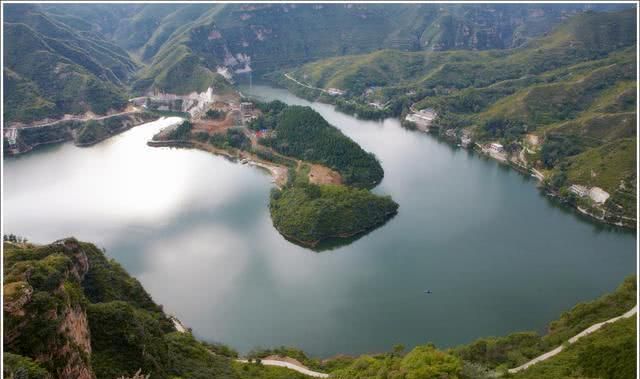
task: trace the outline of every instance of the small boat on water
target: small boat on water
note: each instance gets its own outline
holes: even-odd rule
[[[423,292],[427,294],[431,294],[432,293],[431,290],[424,290]]]

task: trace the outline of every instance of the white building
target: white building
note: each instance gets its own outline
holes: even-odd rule
[[[4,135],[9,145],[15,145],[17,141],[17,137],[18,133],[16,128],[6,128],[5,131]]]
[[[498,143],[491,143],[489,147],[492,150],[499,153],[504,152],[504,147],[502,144]]]
[[[580,185],[574,184],[569,187],[569,191],[581,197],[583,197],[587,195],[589,193],[589,189],[587,187]]]
[[[331,87],[326,90],[327,93],[332,96],[339,96],[344,95],[345,91],[335,88]]]

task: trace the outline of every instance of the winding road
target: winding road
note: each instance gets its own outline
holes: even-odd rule
[[[55,120],[50,122],[38,124],[18,126],[12,128],[19,129],[31,129],[44,127],[54,125],[62,122],[71,121],[94,121],[103,120],[108,118],[130,114],[138,113],[141,111],[136,108],[135,109],[107,115],[101,116],[78,116],[74,116],[64,119]]]
[[[593,325],[568,340],[568,344],[574,344],[577,340],[598,330],[603,326],[607,324],[612,323],[621,319],[630,317],[637,313],[637,305],[630,310],[622,315]],[[526,363],[518,367],[508,370],[509,373],[516,373],[520,371],[524,370],[535,364],[545,360],[554,356],[561,352],[565,347],[561,345],[554,349],[537,357]]]
[[[295,364],[290,362],[277,360],[264,359],[260,361],[262,365],[271,366],[275,366],[288,368],[308,376],[320,378],[328,378],[329,374],[317,372],[311,370],[304,366]],[[249,361],[241,359],[238,359],[237,362],[244,363],[249,363]]]

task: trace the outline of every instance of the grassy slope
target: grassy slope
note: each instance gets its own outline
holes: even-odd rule
[[[236,58],[239,54],[250,56],[253,69],[259,74],[327,57],[368,52],[383,48],[410,50],[486,49],[518,46],[534,36],[540,35],[562,20],[562,16],[582,10],[581,6],[537,7],[455,5],[445,8],[433,5],[360,5],[354,6],[332,5],[315,6],[265,5],[240,6],[228,5],[203,5],[193,4],[175,8],[151,9],[143,7],[131,19],[130,23],[141,28],[149,39],[143,45],[138,35],[133,44],[126,40],[126,45],[134,49],[139,56],[151,64],[140,75],[134,87],[140,92],[154,86],[169,90],[173,87],[161,80],[154,79],[162,72],[174,70],[170,66],[181,66],[183,58],[198,65],[197,71],[212,71],[230,54]],[[221,38],[209,38],[214,31],[220,33]],[[544,11],[535,17],[530,17],[529,12]],[[155,30],[151,27],[154,23],[160,25]],[[186,91],[196,89],[192,85]]]
[[[468,128],[476,141],[483,142],[499,140],[503,145],[522,149],[525,133],[533,133],[540,138],[543,146],[528,146],[527,157],[530,165],[551,175],[550,186],[563,195],[571,184],[598,186],[613,194],[618,190],[621,179],[634,183],[635,151],[629,147],[635,134],[636,113],[635,104],[636,99],[635,12],[629,10],[609,13],[590,12],[574,17],[547,36],[529,41],[525,46],[507,51],[479,51],[409,52],[385,50],[363,55],[332,58],[307,64],[292,72],[298,80],[320,87],[337,87],[349,91],[343,99],[322,98],[337,104],[339,109],[366,117],[401,116],[412,103],[416,108],[433,107],[440,114],[435,124],[443,130]],[[636,196],[635,186],[627,185],[616,203],[604,205],[610,211],[606,217],[614,223],[621,220],[618,216],[633,217],[636,207],[630,199]],[[279,82],[308,97],[319,97],[321,93],[302,89],[280,76]],[[382,112],[365,104],[374,100],[390,104]],[[364,90],[374,87],[378,88],[367,95]],[[596,175],[589,175],[594,168]]]
[[[525,363],[531,359],[562,344],[570,338],[592,325],[618,316],[628,311],[637,303],[636,290],[636,275],[627,278],[615,291],[592,301],[578,304],[571,309],[561,314],[559,318],[549,324],[546,334],[542,336],[534,332],[521,332],[502,337],[493,337],[483,338],[466,345],[451,349],[451,353],[464,360],[480,364],[490,369],[499,368],[513,368]]]
[[[637,375],[636,361],[637,347],[637,330],[635,317],[631,317],[605,326],[600,330],[579,340],[565,349],[559,354],[543,362],[537,364],[512,377],[520,379],[556,379],[586,377],[591,377],[617,379],[632,378]]]

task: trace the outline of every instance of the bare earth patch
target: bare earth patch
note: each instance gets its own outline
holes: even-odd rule
[[[197,120],[193,122],[194,127],[194,131],[205,131],[210,134],[217,133],[221,133],[234,126],[235,115],[233,111],[231,111],[226,114],[225,118],[221,120],[201,119]]]
[[[310,183],[317,184],[334,184],[338,185],[342,183],[342,179],[339,173],[327,167],[320,165],[316,164],[312,164],[309,173],[308,177]]]

